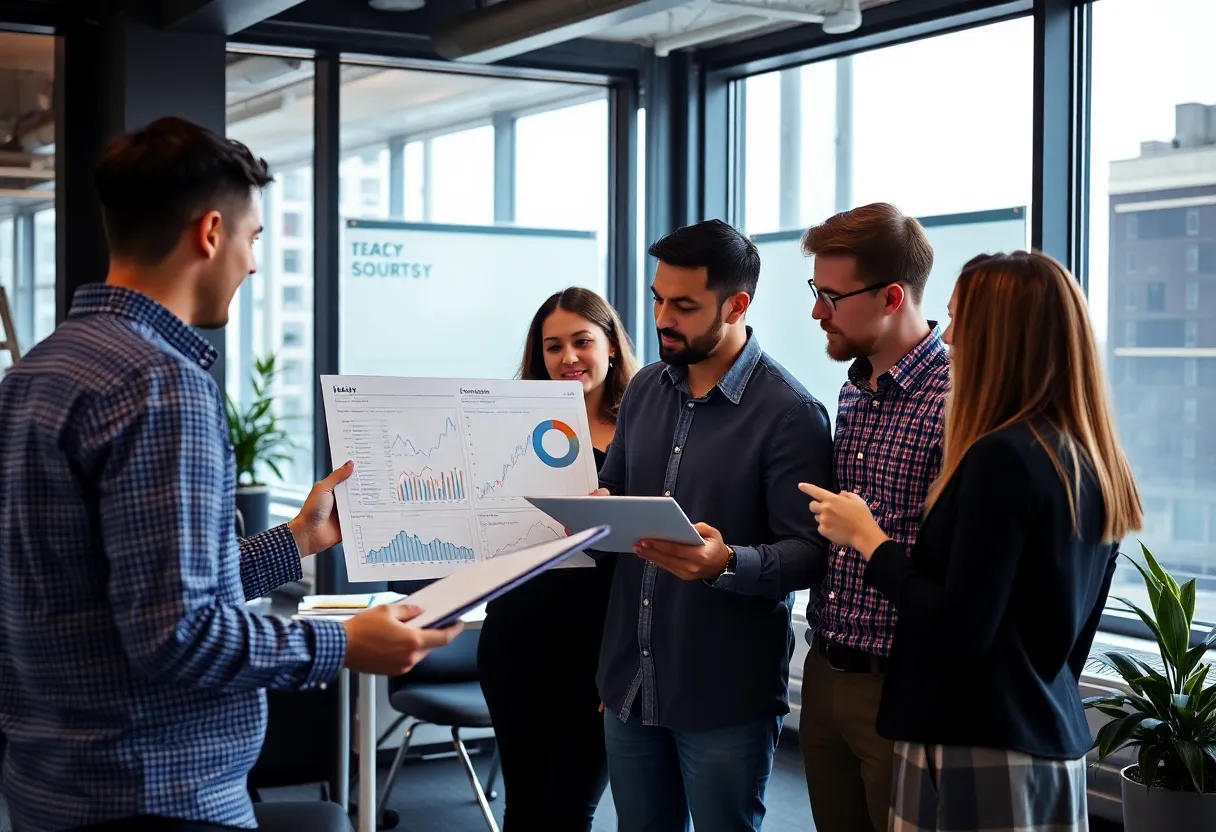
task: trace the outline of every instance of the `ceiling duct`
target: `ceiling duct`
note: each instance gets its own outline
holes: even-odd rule
[[[433,33],[432,40],[437,53],[445,59],[479,63],[491,63],[520,55],[541,48],[592,35],[614,26],[685,5],[688,0],[504,0],[463,16]]]

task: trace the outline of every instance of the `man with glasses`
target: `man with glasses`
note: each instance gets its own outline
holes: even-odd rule
[[[815,258],[810,287],[815,296],[813,315],[826,334],[828,355],[836,361],[852,361],[840,398],[835,430],[834,469],[839,488],[863,495],[881,527],[910,550],[917,534],[927,493],[941,466],[944,405],[949,375],[949,357],[935,322],[927,321],[920,306],[933,261],[932,247],[918,221],[881,202],[841,213],[808,230],[802,240],[803,253]],[[894,751],[892,743],[878,735],[875,724],[896,615],[884,598],[863,583],[864,561],[856,551],[832,545],[826,577],[808,612],[810,650],[804,668],[799,735],[816,829],[822,832],[854,832],[872,825],[877,832],[886,831]]]

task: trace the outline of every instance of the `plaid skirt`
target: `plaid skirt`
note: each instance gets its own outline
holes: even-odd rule
[[[1088,830],[1085,759],[1059,760],[1034,757],[1021,752],[971,747],[926,745],[896,742],[889,832],[1084,832]]]

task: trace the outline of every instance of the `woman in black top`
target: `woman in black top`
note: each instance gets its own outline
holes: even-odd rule
[[[1045,254],[1018,252],[977,258],[963,269],[950,302],[952,321],[943,337],[951,345],[952,385],[946,412],[943,469],[928,498],[926,518],[910,554],[886,537],[870,515],[864,495],[832,493],[807,485],[821,533],[833,541],[856,548],[868,562],[864,580],[890,599],[899,614],[877,722],[879,733],[897,742],[890,828],[904,830],[1047,828],[1057,831],[1087,829],[1084,756],[1092,741],[1077,687],[1109,591],[1119,541],[1142,522],[1141,504],[1130,470],[1117,441],[1084,297],[1069,272]]]
[[[504,832],[577,832],[590,829],[595,810],[607,784],[603,723],[595,677],[615,559],[599,558],[595,566],[550,570],[489,604],[479,644],[478,661],[482,689],[490,711],[500,755],[505,791]],[[597,470],[614,435],[616,416],[625,388],[638,366],[618,315],[604,299],[587,289],[571,288],[548,298],[532,319],[519,376],[524,379],[568,379],[582,382]]]

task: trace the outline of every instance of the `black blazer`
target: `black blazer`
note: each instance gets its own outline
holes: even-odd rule
[[[877,721],[878,732],[891,740],[1008,749],[1046,758],[1082,758],[1092,741],[1077,687],[1110,588],[1118,546],[1100,540],[1105,508],[1088,467],[1084,465],[1075,532],[1064,486],[1047,453],[1026,426],[1016,426],[985,436],[970,448],[925,521],[909,557],[901,545],[889,541],[878,548],[866,568],[865,580],[890,600],[899,613]],[[1041,431],[1046,442],[1056,443],[1057,435],[1048,428]]]

